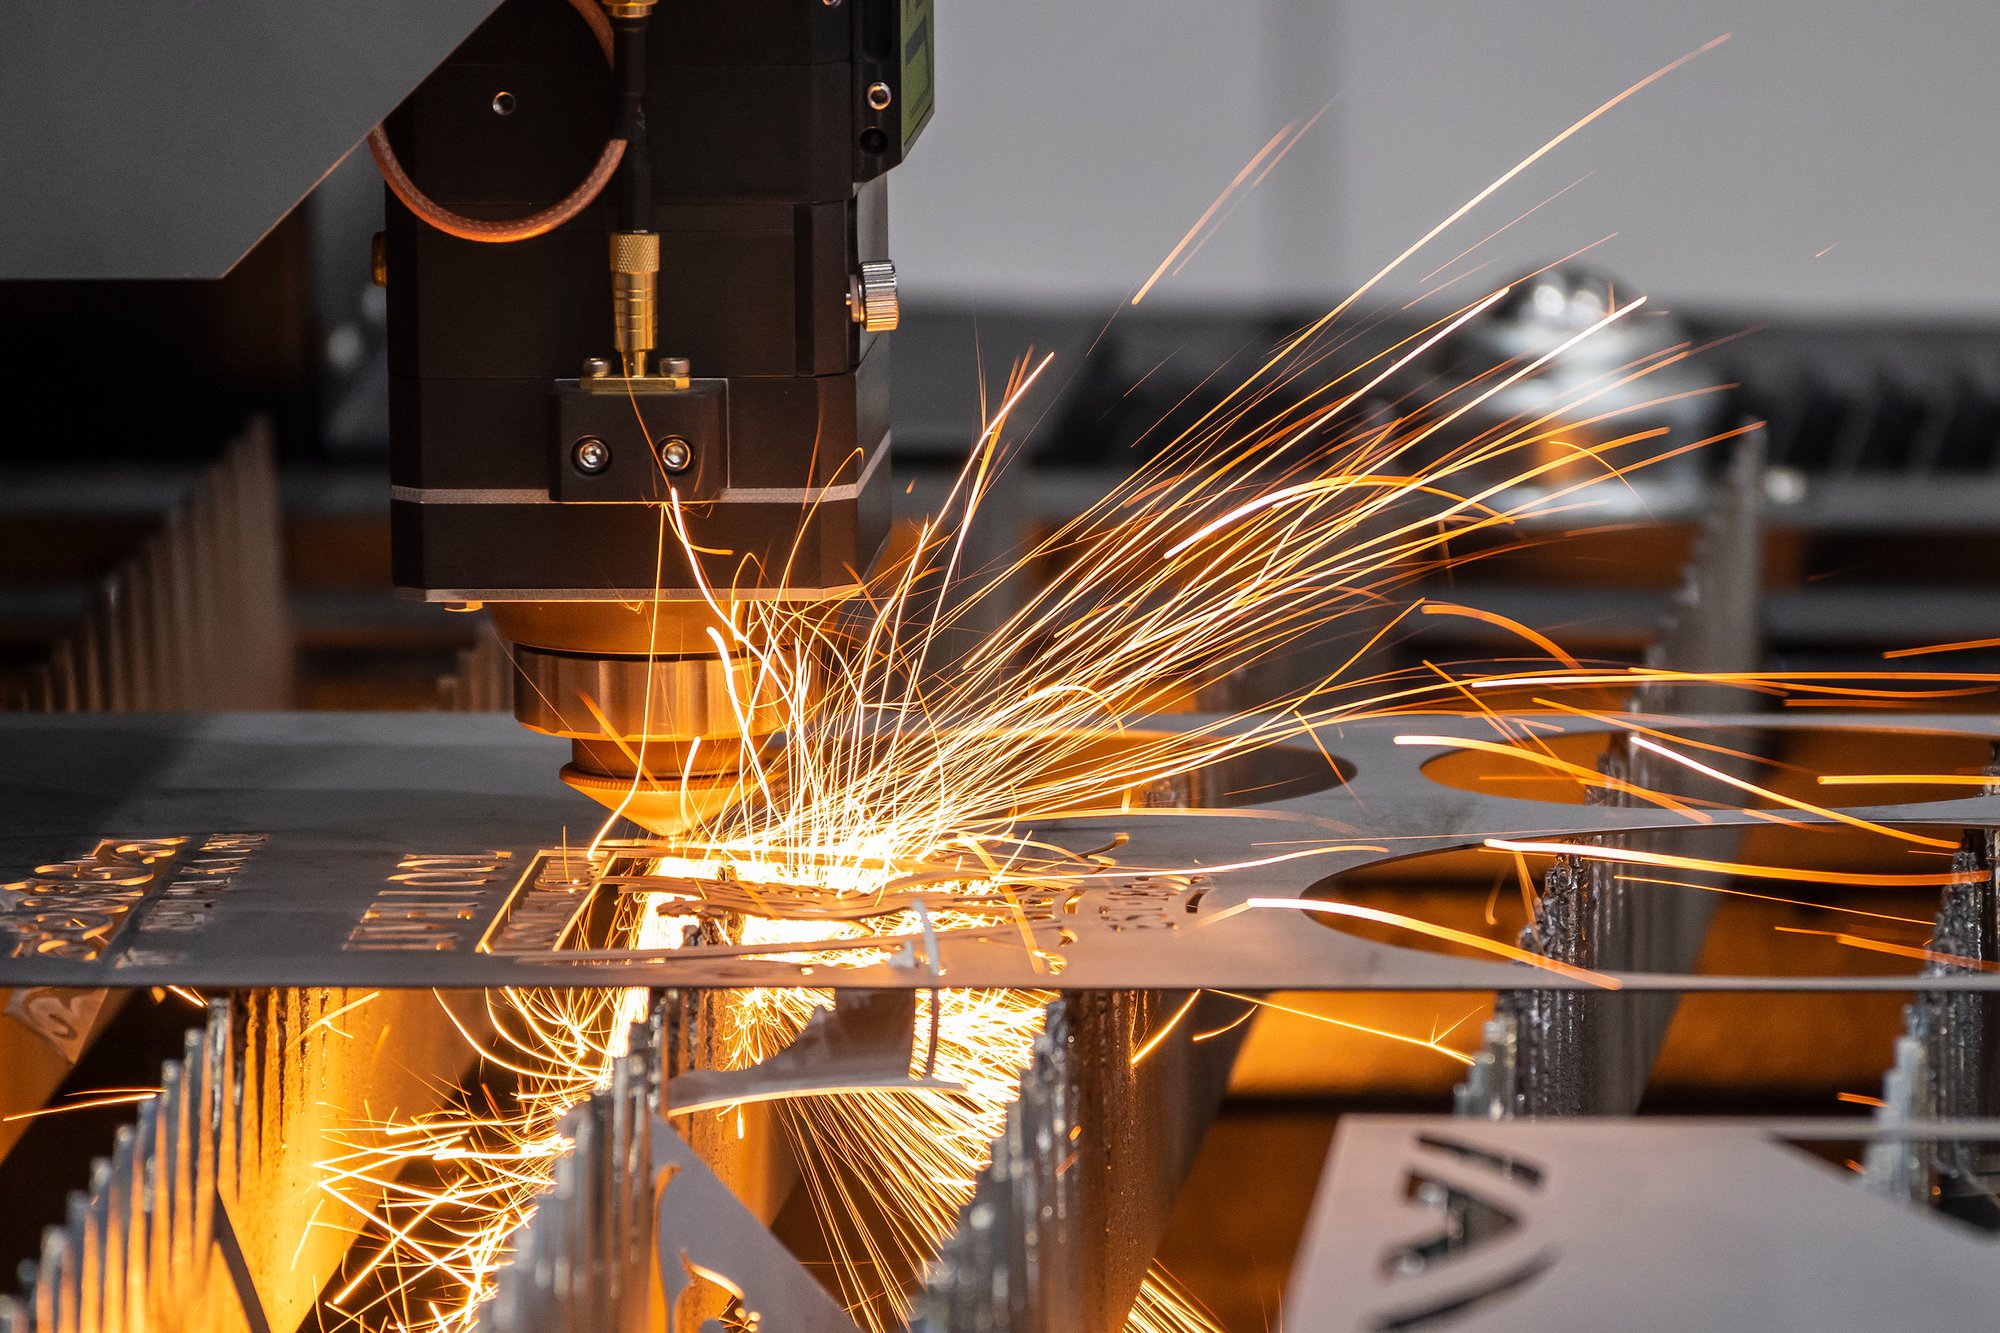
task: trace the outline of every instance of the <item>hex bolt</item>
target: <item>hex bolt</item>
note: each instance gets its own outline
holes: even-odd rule
[[[661,439],[656,446],[661,463],[667,472],[677,474],[685,471],[693,463],[693,450],[684,438],[677,436],[668,436]]]
[[[586,436],[576,441],[572,451],[572,462],[577,471],[585,475],[596,475],[603,472],[611,463],[611,450],[607,444],[596,436]]]

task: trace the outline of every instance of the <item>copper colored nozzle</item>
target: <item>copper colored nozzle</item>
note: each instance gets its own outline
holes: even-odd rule
[[[631,375],[641,376],[647,373],[647,358],[657,343],[657,277],[660,265],[659,235],[649,232],[613,232],[610,237],[610,263],[613,287],[615,344]]]

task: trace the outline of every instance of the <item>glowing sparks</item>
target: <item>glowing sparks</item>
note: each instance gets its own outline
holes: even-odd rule
[[[1423,1038],[1346,1020],[1279,1002],[1229,991],[1215,992],[1239,1000],[1251,1006],[1239,1023],[1259,1008],[1263,1008],[1430,1051],[1467,1066],[1473,1065],[1473,1056],[1443,1044],[1443,1038],[1448,1032]]]
[[[1037,825],[1081,812],[1202,811],[1195,774],[1358,717],[1485,706],[1445,670],[1355,675],[1356,663],[1411,613],[1479,619],[1508,631],[1561,669],[1498,677],[1505,684],[1639,683],[1639,674],[1586,669],[1540,632],[1478,609],[1412,598],[1417,581],[1457,563],[1456,543],[1505,534],[1520,517],[1590,504],[1590,490],[1664,455],[1657,430],[1617,431],[1602,400],[1690,352],[1685,347],[1616,368],[1521,417],[1490,424],[1473,414],[1644,305],[1628,299],[1547,353],[1488,365],[1387,421],[1352,410],[1509,294],[1502,284],[1337,374],[1319,335],[1368,290],[1513,177],[1697,51],[1619,94],[1523,160],[1333,310],[1293,337],[1101,500],[1001,568],[967,568],[968,534],[1005,463],[1008,422],[1051,361],[1021,359],[936,515],[919,526],[905,553],[842,605],[802,607],[710,584],[680,495],[661,506],[660,558],[679,545],[714,621],[708,633],[744,743],[740,768],[691,800],[692,755],[678,772],[653,772],[645,743],[625,748],[635,776],[584,855],[600,856],[618,815],[658,809],[673,830],[608,945],[671,952],[699,929],[703,946],[833,968],[878,963],[900,952],[936,971],[939,935],[977,930],[1018,942],[1039,965],[1057,965],[1048,902],[1116,866],[1117,847],[1073,853],[1038,835]],[[505,991],[461,1031],[514,1086],[470,1093],[437,1114],[363,1128],[322,1170],[326,1200],[360,1216],[374,1243],[336,1293],[335,1308],[413,1333],[466,1331],[566,1145],[561,1117],[604,1081],[644,994]],[[870,1333],[899,1326],[907,1301],[890,1277],[922,1271],[968,1201],[1041,1028],[1047,993],[939,988],[920,995],[921,1071],[959,1087],[850,1090],[777,1103],[847,1305]],[[1339,629],[1362,644],[1328,671],[1231,718],[1131,733],[1124,724],[1237,675],[1245,667]],[[722,1068],[744,1068],[786,1047],[828,1001],[825,992],[777,988],[714,992],[706,1002]],[[1414,918],[1343,903],[1254,898],[1218,914],[1278,908],[1370,921],[1615,989],[1616,979]],[[1215,222],[1312,127],[1310,121],[1265,143],[1133,298],[1135,304],[1202,243]],[[1153,1274],[1127,1326],[1135,1333],[1188,1333],[1213,1327],[1164,1274]],[[742,903],[700,918],[668,879],[727,886]],[[1324,844],[1198,868],[1209,876],[1352,849]],[[1305,1015],[1465,1061],[1443,1042]],[[1138,1065],[1184,1024],[1192,996],[1130,1056]]]
[[[1344,917],[1397,928],[1495,956],[1541,968],[1607,990],[1620,989],[1621,983],[1615,978],[1556,960],[1527,950],[1431,922],[1361,905],[1323,900],[1254,897],[1205,918],[1205,924],[1216,924],[1242,912],[1253,910],[1289,910]]]
[[[0,1118],[0,1123],[12,1123],[112,1106],[127,1105],[150,1100],[159,1095],[159,1088],[145,1089],[106,1089],[69,1095],[82,1100],[73,1100],[60,1105],[10,1114]]]
[[[1827,938],[1845,947],[1928,963],[1947,965],[1956,968],[1990,973],[2000,971],[2000,964],[1962,955],[1859,936],[1844,932],[1814,930],[1796,927],[1774,926],[1775,931],[1786,934]]]
[[[1848,872],[1798,866],[1775,866],[1683,856],[1637,849],[1545,840],[1488,838],[1481,845],[1492,850],[1576,857],[1581,860],[1628,864],[1711,873],[1745,878],[1869,888],[1926,888],[1979,882],[1987,872],[1976,870],[1926,873]]]

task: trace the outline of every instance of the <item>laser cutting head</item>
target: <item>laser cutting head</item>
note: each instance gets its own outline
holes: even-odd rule
[[[887,242],[886,178],[928,121],[932,103],[929,4],[892,0],[801,6],[789,0],[696,0],[647,15],[650,4],[607,4],[610,31],[577,20],[596,0],[509,0],[387,121],[383,144],[406,181],[390,205],[379,270],[390,296],[394,572],[399,591],[428,601],[484,605],[517,657],[517,715],[527,727],[571,740],[570,781],[614,805],[628,798],[638,770],[698,780],[776,719],[718,659],[709,631],[751,599],[809,606],[838,602],[864,581],[889,533],[888,341],[898,312]],[[542,234],[502,240],[478,233],[532,201],[572,204],[610,156],[616,168],[600,195]]]
[[[810,673],[776,676],[748,652],[723,653],[716,643],[735,644],[744,626],[725,623],[706,603],[642,603],[511,604],[492,608],[501,632],[515,641],[515,716],[527,728],[570,741],[571,759],[561,772],[565,782],[643,826],[661,834],[676,833],[734,801],[748,751],[785,726],[787,702],[810,685]],[[569,642],[571,651],[525,645],[527,636]],[[798,653],[773,644],[771,651]]]

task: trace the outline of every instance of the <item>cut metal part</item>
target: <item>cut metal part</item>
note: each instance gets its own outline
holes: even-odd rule
[[[1001,1136],[951,1237],[927,1275],[911,1327],[924,1333],[1118,1333],[1135,1298],[1193,1155],[1220,1100],[1238,1037],[1197,1045],[1191,1035],[1216,1017],[1180,995],[1124,993],[1070,995],[1051,1005]],[[568,1131],[577,1143],[527,1226],[480,1327],[488,1333],[624,1328],[645,1305],[644,1285],[628,1266],[645,1226],[652,1226],[659,1281],[669,1310],[703,1287],[723,1292],[741,1326],[852,1333],[855,1323],[720,1180],[700,1154],[668,1123],[647,1123],[673,1095],[657,1033],[634,1027],[631,1052],[619,1061],[609,1086],[571,1114]]]
[[[647,859],[647,845],[605,843],[587,875],[545,875],[603,827],[602,810],[549,782],[544,744],[490,715],[375,717],[316,714],[192,718],[0,717],[0,799],[12,816],[3,854],[15,892],[0,892],[0,985],[400,986],[419,955],[427,982],[448,988],[508,985],[930,987],[933,977],[885,962],[833,969],[757,946],[700,945],[678,950],[552,950],[539,924],[579,909],[595,875],[616,881]],[[1035,836],[1084,854],[1128,833],[1112,867],[1029,897],[1047,964],[1028,956],[1014,921],[939,935],[936,962],[948,986],[1083,989],[1229,989],[1484,990],[1589,986],[1583,979],[1368,940],[1253,901],[1296,902],[1338,873],[1495,837],[1582,838],[1687,827],[1672,812],[1550,804],[1466,793],[1423,777],[1422,761],[1462,738],[1490,736],[1490,720],[1429,718],[1424,745],[1397,745],[1405,725],[1381,721],[1323,730],[1319,742],[1353,768],[1351,779],[1254,809],[1152,807],[1107,810],[1041,826]],[[198,883],[178,876],[179,851],[118,891],[39,870],[136,839],[182,839],[192,849],[214,839],[261,839],[235,875]],[[2000,973],[1928,975],[1744,976],[1613,970],[1627,990],[1995,990]],[[2000,737],[2000,718],[1930,716],[1887,725],[1878,715],[1758,718],[1760,728],[1865,726],[1871,735]],[[1869,809],[1869,818],[1952,830],[2000,827],[2000,798],[1980,796]],[[1706,828],[1765,826],[1757,810],[1717,810]],[[786,945],[799,953],[867,946],[832,938]],[[1675,718],[1675,729],[1743,725],[1743,718]],[[1262,865],[1228,871],[1247,851]]]
[[[862,1089],[962,1091],[962,1085],[934,1077],[937,1035],[934,1025],[918,1037],[916,991],[842,991],[835,994],[831,1007],[816,1014],[792,1043],[759,1063],[742,1069],[694,1069],[668,1081],[667,1115],[678,1116],[736,1105],[854,1092]],[[934,991],[929,1023],[937,1022]]]
[[[1309,1332],[1455,1329],[1473,1333],[1614,1328],[1639,1333],[1697,1328],[1722,1333],[1818,1333],[1826,1329],[1959,1330],[1990,1326],[2000,1293],[1987,1239],[1964,1225],[1890,1202],[1805,1146],[1862,1138],[1882,1145],[1918,1139],[1989,1145],[2000,1140],[2000,1121],[1929,1121],[1876,1127],[1863,1120],[1774,1121],[1575,1118],[1476,1124],[1444,1117],[1348,1116],[1337,1130],[1285,1301],[1286,1328]]]

